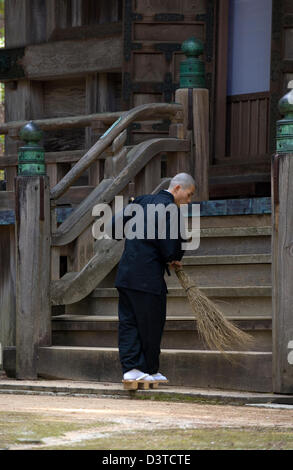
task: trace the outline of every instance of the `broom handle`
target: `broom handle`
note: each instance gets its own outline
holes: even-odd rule
[[[191,287],[197,288],[198,287],[194,284],[190,285],[187,287],[185,287],[184,283],[184,279],[185,273],[182,267],[179,267],[175,266],[175,272],[180,282],[182,287],[185,290],[186,294]]]

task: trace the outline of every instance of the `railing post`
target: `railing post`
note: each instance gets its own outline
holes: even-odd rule
[[[18,174],[15,181],[16,257],[16,378],[21,379],[37,379],[38,346],[51,344],[51,307],[49,294],[50,290],[50,195],[49,180],[45,173],[44,149],[38,144],[42,136],[42,131],[31,121],[20,132],[21,139],[27,144],[19,149]]]
[[[182,50],[188,58],[180,64],[180,88],[176,90],[175,101],[183,105],[184,121],[183,120],[184,138],[190,137],[191,141],[191,155],[190,160],[187,164],[184,171],[181,167],[181,171],[191,172],[195,179],[196,183],[196,200],[209,200],[208,178],[209,160],[209,92],[205,84],[205,73],[203,61],[198,58],[203,52],[203,43],[193,37],[182,43]]]
[[[278,393],[293,393],[293,316],[292,312],[293,300],[293,175],[293,80],[287,87],[292,89],[279,101],[279,110],[285,118],[277,122],[277,152],[272,161],[272,221],[273,225],[272,242],[272,290],[273,324],[272,332],[273,338],[273,392]]]

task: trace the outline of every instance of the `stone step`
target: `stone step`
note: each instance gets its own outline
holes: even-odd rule
[[[224,354],[214,351],[202,351],[170,349],[172,350],[162,349],[160,359],[160,371],[169,378],[169,385],[202,388],[212,388],[228,390],[236,390],[258,392],[272,392],[272,354],[268,352],[246,352],[232,351]],[[113,382],[121,382],[122,376],[118,348],[53,346],[39,348],[37,370],[40,377],[55,379],[62,379],[82,381]],[[4,370],[9,377],[15,376],[15,348],[4,348],[3,354]]]
[[[185,255],[224,255],[255,254],[267,254],[271,253],[271,227],[261,226],[259,227],[220,227],[202,228],[200,232],[200,247],[196,250],[187,250]],[[192,236],[195,236],[196,231],[192,231]]]
[[[236,316],[240,317],[245,316],[264,316],[271,317],[272,313],[271,296],[271,286],[252,286],[250,287],[203,287],[201,291],[215,302],[221,310],[227,317]],[[118,292],[116,288],[96,288],[89,297],[78,303],[66,306],[65,312],[68,314],[83,315],[98,315],[107,316],[116,315],[118,311]],[[167,297],[167,312],[168,316],[177,316],[192,315],[192,311],[185,292],[182,288],[170,287]]]
[[[267,236],[271,236],[272,231],[271,226],[255,226],[257,227],[251,226],[252,227],[219,227],[201,228],[201,238],[230,237],[228,238],[235,237],[250,237]]]
[[[222,214],[213,214],[202,216],[201,214],[200,221],[200,225],[201,229],[208,228],[230,228],[263,227],[270,227],[272,223],[271,218],[271,214],[265,213],[259,214],[237,214],[229,215],[226,213]],[[192,225],[192,216],[188,217],[188,221],[190,228]],[[212,201],[217,204],[221,201]]]
[[[183,265],[186,272],[194,281],[197,286],[237,286],[266,286],[271,285],[271,254],[242,254],[240,255],[217,255],[195,256],[184,256],[183,260]],[[113,287],[115,280],[117,268],[116,266],[104,280],[100,283],[98,287]],[[166,282],[168,287],[180,287],[180,284],[174,272],[169,276],[165,276]]]
[[[60,346],[118,347],[118,316],[76,315],[60,315],[52,318],[53,345]],[[183,349],[198,350],[207,349],[198,335],[197,326],[194,316],[174,316],[172,317],[167,317],[163,335],[161,347],[165,349]],[[230,320],[239,328],[249,333],[254,339],[248,350],[261,351],[272,351],[272,340],[271,336],[272,322],[270,317],[261,316],[259,317],[231,317]],[[245,350],[245,347],[236,349]]]

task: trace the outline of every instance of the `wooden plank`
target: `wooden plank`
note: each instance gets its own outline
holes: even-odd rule
[[[250,144],[250,155],[254,156],[258,154],[258,141],[259,137],[258,133],[259,113],[259,100],[253,100],[252,102],[251,100],[250,117],[250,137],[251,135]]]
[[[239,154],[245,155],[246,159],[249,154],[250,132],[250,101],[246,101],[241,103],[241,122],[240,137],[239,135],[241,142],[240,147],[241,149]]]
[[[72,273],[65,278],[51,283],[51,287],[52,305],[61,305],[74,303],[84,298],[93,291],[96,286],[110,273],[113,268],[118,262],[121,257],[124,247],[124,241],[108,240],[100,240],[98,250],[94,256],[81,272],[77,273]]]
[[[187,15],[194,16],[194,13],[205,13],[206,7],[206,0],[166,0],[162,1],[154,0],[149,0],[146,2],[143,0],[137,0],[135,3],[135,11],[138,13],[144,13],[145,16],[153,17],[154,14],[169,13],[171,12],[174,13]],[[168,21],[166,18],[166,22]]]
[[[134,32],[133,39],[136,41],[158,41],[163,42],[172,40],[174,42],[178,43],[182,43],[185,39],[189,37],[194,36],[199,39],[204,40],[204,25],[200,23],[195,22],[191,24],[186,23],[182,24],[174,24],[158,23],[160,24],[136,23],[134,26]]]
[[[14,191],[0,191],[0,210],[3,211],[14,210],[15,202],[14,203],[15,198],[15,194]]]
[[[199,200],[209,200],[209,194],[208,172],[209,164],[209,94],[208,90],[202,89],[193,89],[193,141],[194,147],[193,154],[194,162],[193,167],[197,185],[196,194]]]
[[[27,23],[29,4],[29,0],[9,0],[5,2],[5,35],[6,47],[14,48],[17,47],[21,47],[27,44],[27,38],[28,32],[27,27]]]
[[[85,103],[86,113],[94,113],[98,111],[98,80],[99,74],[96,73],[92,74],[88,74],[86,77],[86,98]],[[89,169],[89,185],[96,185],[100,182],[99,162],[95,162]],[[85,142],[85,147],[89,148],[93,145],[95,137],[92,126],[87,128],[86,127]],[[103,126],[103,123],[100,124]]]
[[[106,158],[105,162],[104,173],[104,178],[112,178],[118,176],[119,174],[127,164],[127,156],[128,150],[126,147],[122,147],[121,151],[117,154],[112,157]]]
[[[255,174],[262,173],[270,174],[271,170],[270,167],[271,165],[270,160],[268,155],[266,158],[260,158],[256,160],[253,166],[249,163],[244,161],[244,163],[238,161],[238,159],[234,159],[216,160],[215,164],[210,166],[209,171],[210,177],[216,176],[220,176],[247,175],[251,175]]]
[[[46,118],[59,118],[91,114],[91,111],[88,112],[85,105],[86,101],[85,78],[73,78],[43,81],[44,110],[42,115],[37,118],[40,118],[46,115]],[[33,115],[33,120],[38,117]],[[92,111],[96,113],[96,110]]]
[[[0,226],[0,256],[1,260],[0,281],[0,341],[2,348],[15,345],[15,331],[16,327],[15,310],[15,252],[14,227],[4,226]]]
[[[60,198],[58,199],[57,204],[58,205],[77,205],[81,203],[86,197],[88,197],[95,187],[93,186],[74,186],[70,188],[69,188],[67,192]]]
[[[228,60],[228,34],[229,12],[229,0],[224,0],[219,3],[218,19],[219,18],[217,37],[218,46],[217,61],[216,95],[216,99],[215,110],[216,114],[215,119],[215,157],[225,157],[226,147],[226,118],[227,114],[226,112],[227,102],[226,98],[227,94],[227,82]]]
[[[239,108],[235,103],[231,103],[231,110],[230,114],[231,118],[230,127],[230,148],[231,156],[235,157],[239,155],[239,137],[240,121]]]
[[[120,35],[105,38],[89,39],[85,41],[61,41],[45,43],[38,45],[27,46],[25,50],[25,54],[21,61],[22,66],[26,77],[30,79],[39,79],[76,76],[94,72],[103,72],[120,70],[122,66],[122,44]],[[111,54],[108,53],[111,49]]]
[[[92,211],[95,204],[103,201],[105,191],[111,183],[110,179],[101,181],[100,185],[93,189],[87,197],[80,204],[75,210],[58,228],[55,233],[52,234],[52,246],[58,246],[68,244],[75,239],[93,222]]]
[[[230,103],[235,103],[243,101],[260,100],[269,98],[270,94],[269,92],[257,92],[255,93],[241,94],[237,95],[233,95],[227,96],[227,102]]]
[[[271,177],[272,176],[268,173],[260,173],[256,174],[240,175],[218,176],[210,177],[209,180],[209,184],[212,185],[223,184],[223,185],[248,183],[255,182],[269,182]]]
[[[259,106],[259,154],[263,154],[267,153],[268,149],[268,99],[264,99],[260,101]]]
[[[74,250],[74,265],[73,267],[75,272],[81,271],[84,267],[91,259],[94,255],[94,248],[95,240],[92,234],[92,226],[86,228],[76,240]]]
[[[232,184],[226,185],[228,184],[222,185],[224,184],[218,185],[211,185],[209,189],[209,197],[215,199],[223,199],[227,197],[247,197],[255,195],[256,193],[255,183],[245,183],[241,184]]]
[[[71,40],[84,40],[90,38],[104,37],[122,34],[122,22],[112,22],[114,23],[97,24],[77,26],[73,27],[68,27],[65,29],[55,28],[52,34],[51,39],[56,41]]]

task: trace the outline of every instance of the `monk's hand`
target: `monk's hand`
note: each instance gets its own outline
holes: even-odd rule
[[[170,267],[175,269],[177,266],[177,268],[181,268],[182,266],[182,262],[178,261],[173,261],[169,263],[169,265]]]

